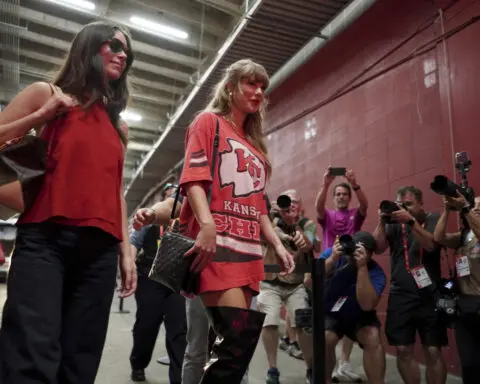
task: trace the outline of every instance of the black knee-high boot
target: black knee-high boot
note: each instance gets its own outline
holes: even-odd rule
[[[217,337],[212,347],[210,358],[206,365],[204,374],[200,384],[240,384],[246,370],[255,351],[262,328],[265,316],[266,314],[252,310],[232,307],[208,307],[207,310],[211,325],[216,333]]]

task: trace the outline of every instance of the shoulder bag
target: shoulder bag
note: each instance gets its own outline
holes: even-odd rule
[[[4,219],[16,213],[21,213],[32,206],[40,192],[46,171],[47,163],[47,156],[49,151],[53,136],[47,141],[41,137],[32,135],[28,133],[23,136],[12,139],[0,145],[0,204],[8,209],[0,214]],[[52,92],[57,92],[57,88],[51,83]]]

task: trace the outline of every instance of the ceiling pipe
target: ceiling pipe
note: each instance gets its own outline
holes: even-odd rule
[[[346,7],[341,13],[330,22],[319,32],[318,36],[314,37],[283,66],[271,77],[269,87],[266,92],[267,95],[277,88],[297,70],[301,66],[305,63],[327,43],[342,32],[356,20],[374,4],[377,0],[354,0],[351,4]]]

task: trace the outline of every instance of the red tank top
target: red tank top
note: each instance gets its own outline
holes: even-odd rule
[[[123,148],[118,133],[111,123],[102,102],[98,102],[85,112],[80,106],[76,107],[61,118],[55,120],[43,130],[42,135],[50,144],[50,151],[48,155],[46,175],[40,192],[33,206],[20,217],[19,223],[38,223],[46,220],[65,225],[98,227],[122,241],[122,221],[120,191],[122,181],[123,159]]]

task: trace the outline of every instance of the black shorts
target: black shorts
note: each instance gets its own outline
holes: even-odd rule
[[[442,324],[436,311],[433,300],[426,303],[420,303],[417,305],[406,305],[390,299],[389,301],[385,326],[385,332],[389,344],[393,346],[405,346],[415,344],[416,334],[418,332],[422,345],[439,347],[446,346],[448,342],[446,325]]]
[[[365,327],[371,327],[380,328],[381,325],[379,319],[377,318],[376,311],[371,311],[367,312],[364,312],[353,321],[349,319],[348,321],[338,319],[337,317],[327,314],[325,317],[325,329],[332,332],[336,334],[339,339],[341,339],[345,336],[354,341],[357,341],[357,334],[359,330]],[[359,344],[362,349],[364,347],[360,344]]]

